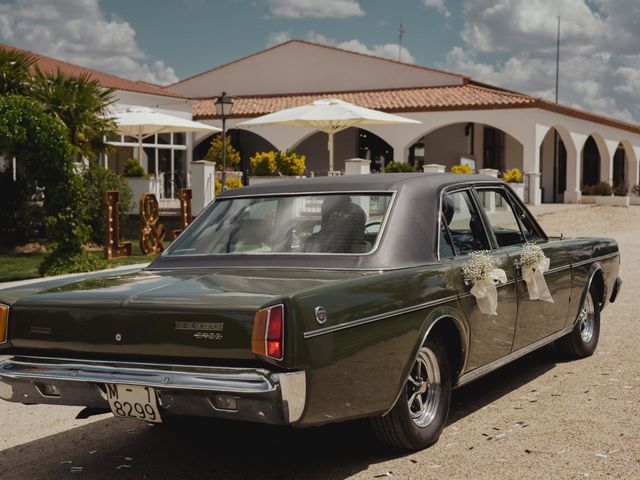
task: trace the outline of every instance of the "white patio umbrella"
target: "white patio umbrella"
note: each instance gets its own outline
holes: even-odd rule
[[[137,107],[115,112],[112,114],[120,134],[136,137],[139,145],[139,161],[141,160],[142,146],[142,140],[151,135],[162,133],[211,132],[218,132],[223,131],[219,128],[202,123],[159,112],[148,108]],[[155,165],[156,177],[158,170],[158,160],[156,156]]]
[[[335,134],[350,127],[362,125],[409,124],[421,124],[419,121],[362,107],[338,99],[329,98],[318,100],[303,106],[286,109],[249,120],[239,123],[238,125],[252,126],[281,125],[313,127],[328,134],[329,170],[333,170],[334,161],[333,140]]]

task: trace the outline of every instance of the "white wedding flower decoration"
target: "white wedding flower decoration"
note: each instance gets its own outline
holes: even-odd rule
[[[550,263],[550,259],[546,257],[540,246],[534,243],[527,242],[523,245],[520,259],[520,263],[522,270],[522,276],[527,285],[529,296],[531,300],[541,300],[553,303],[554,301],[550,293],[543,273],[549,270]]]
[[[470,292],[476,299],[479,309],[483,314],[492,315],[497,315],[497,294],[496,283],[506,283],[507,280],[505,271],[497,267],[496,260],[486,251],[476,251],[471,253],[470,258],[462,267],[463,275],[466,280],[473,282],[473,286]]]

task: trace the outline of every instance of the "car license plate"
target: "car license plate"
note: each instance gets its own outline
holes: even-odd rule
[[[110,407],[114,417],[133,418],[147,422],[160,423],[162,422],[157,403],[156,391],[153,388],[140,386],[130,385],[106,384],[107,395]]]

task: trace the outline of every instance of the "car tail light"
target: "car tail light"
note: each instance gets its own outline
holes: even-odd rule
[[[252,351],[257,354],[269,357],[278,360],[282,360],[284,348],[284,306],[281,304],[265,308],[258,311],[254,318],[252,337]]]
[[[0,305],[0,344],[6,343],[8,334],[8,321],[9,307],[4,305]]]

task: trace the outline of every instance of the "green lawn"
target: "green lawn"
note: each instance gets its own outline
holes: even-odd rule
[[[17,254],[12,252],[0,251],[0,282],[7,282],[35,278],[40,277],[38,271],[38,267],[46,255],[41,253],[27,254]],[[149,262],[153,260],[154,256],[143,256],[139,248],[138,240],[131,240],[133,249],[133,256],[111,260],[110,263],[114,266],[126,265]],[[92,252],[102,258],[103,254],[101,251]]]

